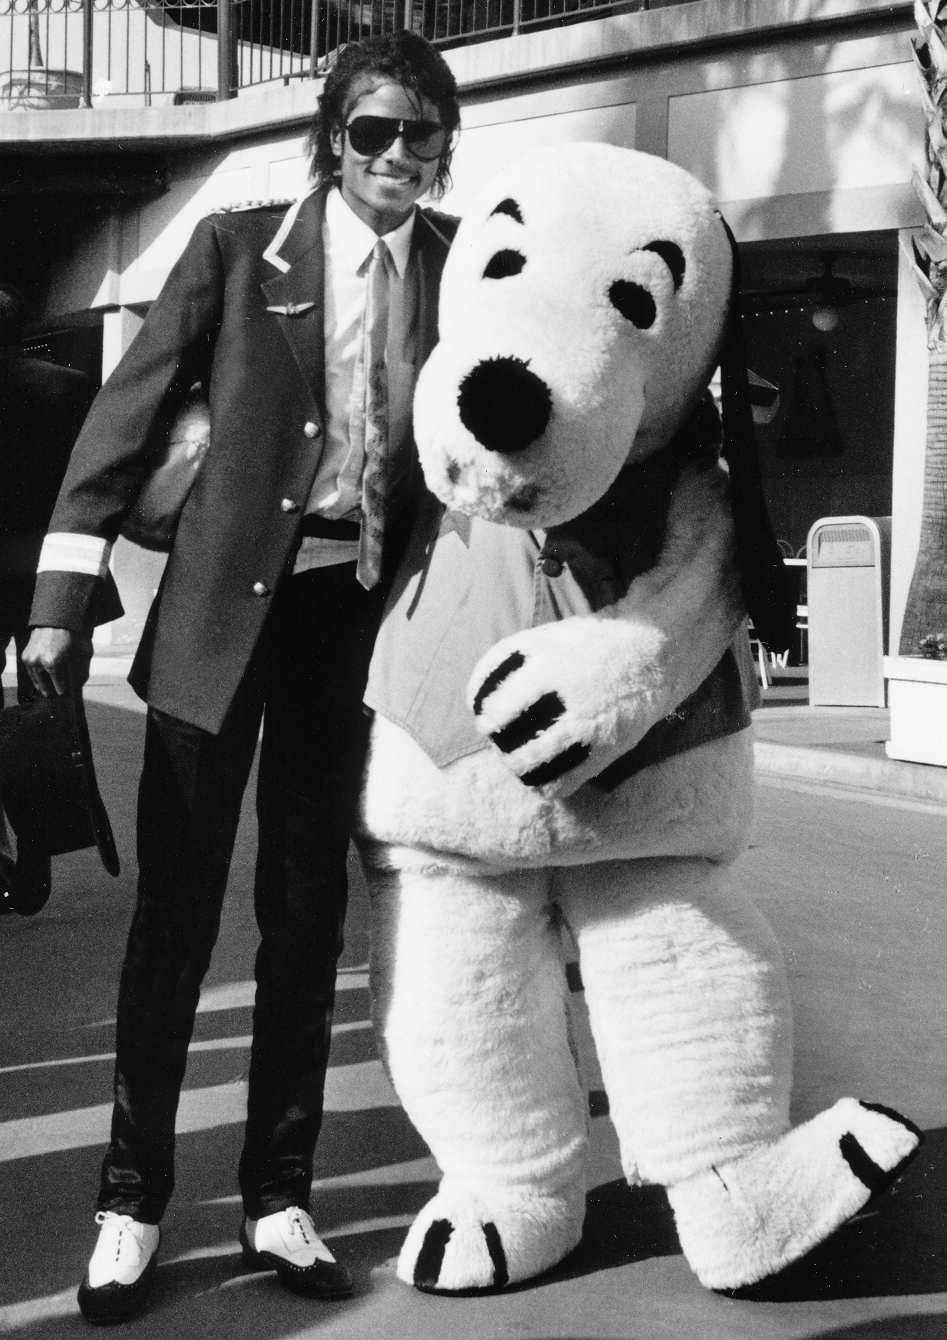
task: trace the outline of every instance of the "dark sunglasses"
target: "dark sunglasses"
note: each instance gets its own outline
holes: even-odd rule
[[[400,135],[413,156],[423,161],[431,161],[440,157],[446,143],[447,135],[445,128],[435,121],[400,119],[369,115],[355,116],[345,127],[351,147],[359,154],[365,156],[374,156],[387,151]]]

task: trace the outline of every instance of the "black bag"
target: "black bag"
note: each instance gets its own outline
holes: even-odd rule
[[[108,816],[98,790],[81,689],[74,685],[64,694],[0,710],[0,799],[19,843],[55,855],[96,845],[107,873],[118,876],[120,865]]]

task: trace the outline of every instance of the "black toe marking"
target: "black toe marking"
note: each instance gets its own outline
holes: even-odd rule
[[[923,1142],[924,1136],[921,1130],[911,1121],[895,1110],[882,1104],[858,1100],[860,1105],[867,1110],[881,1114],[903,1126],[916,1136],[919,1142]]]
[[[489,1254],[494,1267],[494,1287],[503,1288],[509,1283],[508,1269],[504,1250],[500,1236],[495,1224],[488,1222],[482,1225]]]
[[[478,716],[482,713],[483,704],[487,697],[498,688],[506,678],[525,663],[525,659],[521,653],[513,652],[487,676],[477,693],[474,700],[473,707],[474,714]]]
[[[610,1112],[610,1105],[607,1093],[603,1090],[591,1089],[588,1094],[588,1107],[589,1117],[593,1119],[608,1116]]]
[[[565,706],[558,693],[550,692],[542,695],[514,720],[489,736],[495,745],[504,753],[512,752],[534,739],[554,724],[565,713]]]
[[[578,766],[588,758],[591,752],[591,747],[578,741],[551,760],[542,764],[522,775],[520,780],[528,786],[540,786],[556,780],[572,769]]]
[[[847,1132],[839,1139],[839,1148],[855,1177],[863,1183],[869,1191],[875,1194],[884,1188],[891,1179],[891,1174],[880,1167],[867,1153],[852,1132]]]
[[[414,1276],[414,1284],[420,1289],[436,1289],[447,1245],[453,1232],[453,1225],[446,1219],[432,1221],[427,1231],[415,1265]]]

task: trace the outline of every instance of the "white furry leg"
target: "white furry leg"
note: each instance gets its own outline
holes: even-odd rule
[[[431,1148],[444,1174],[440,1190],[411,1227],[399,1261],[399,1277],[424,1289],[452,1290],[497,1287],[539,1274],[566,1255],[580,1240],[585,1207],[586,1113],[568,1042],[565,982],[543,871],[479,878],[439,869],[385,871],[377,868],[369,874],[373,908],[373,988],[376,1028],[394,1084],[407,1113]]]
[[[890,1184],[919,1147],[921,1136],[917,1129],[889,1109],[846,1098],[775,1142],[734,1162],[717,1164],[713,1169],[668,1189],[683,1250],[700,1281],[711,1289],[734,1289],[762,1281],[803,1256],[861,1209],[871,1197]]]
[[[557,871],[557,892],[576,937],[589,1014],[627,1178],[672,1185],[781,1136],[787,1130],[792,1056],[791,1017],[782,959],[771,931],[758,912],[730,888],[726,868],[699,859],[681,858],[606,863]]]

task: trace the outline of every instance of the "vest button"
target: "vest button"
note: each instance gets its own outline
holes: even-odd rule
[[[564,563],[557,557],[550,555],[543,555],[540,560],[540,568],[544,575],[551,578],[557,578],[562,574]]]
[[[283,498],[280,503],[281,511],[284,513],[293,513],[299,510],[299,504],[293,500],[288,498]]]
[[[318,424],[312,421],[309,421],[304,424],[303,431],[306,437],[310,439],[314,439],[319,436],[321,430]]]
[[[259,597],[267,597],[272,594],[271,590],[266,584],[261,581],[257,581],[253,585],[252,589],[254,594]]]

